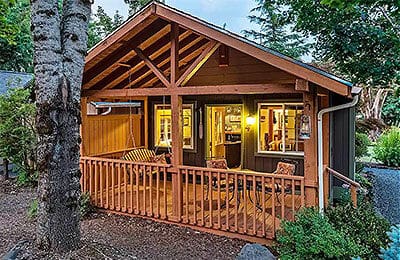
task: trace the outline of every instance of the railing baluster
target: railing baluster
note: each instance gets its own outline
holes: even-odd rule
[[[240,198],[238,197],[239,191],[238,179],[238,175],[236,172],[234,175],[234,184],[235,188],[234,195],[235,201],[234,218],[234,229],[236,233],[238,230],[238,214],[239,200]]]
[[[103,202],[103,190],[104,182],[103,180],[104,176],[103,165],[104,167],[103,162],[100,161],[99,164],[100,170],[100,174],[99,172],[100,176],[100,207],[104,207]]]
[[[140,174],[139,171],[140,171],[139,166],[138,164],[135,164],[135,177],[136,181],[135,185],[136,195],[136,203],[135,214],[140,214],[140,198],[139,194],[140,190],[139,183],[140,182],[139,175]]]
[[[225,207],[226,214],[226,218],[225,222],[226,222],[225,226],[225,230],[228,231],[229,229],[229,196],[230,183],[229,180],[229,173],[225,173],[226,187]]]
[[[262,236],[264,237],[266,234],[266,208],[265,193],[265,178],[263,175],[261,178],[261,198],[262,204],[261,202],[262,210]]]
[[[294,179],[291,180],[292,186],[291,190],[292,196],[292,219],[290,220],[294,220],[295,208],[295,184]]]
[[[125,162],[122,166],[122,172],[124,179],[124,205],[123,212],[126,212],[127,210],[127,184],[128,186],[127,179],[128,176],[127,171],[126,164]]]
[[[106,188],[105,192],[106,194],[106,207],[104,207],[108,209],[110,208],[109,199],[109,187],[110,189],[109,182],[110,175],[109,172],[109,162],[105,162],[106,168]]]
[[[134,193],[133,184],[133,176],[134,178],[133,171],[133,165],[131,162],[129,165],[129,173],[130,179],[129,177],[130,185],[130,206],[129,213],[133,213],[134,211],[134,206],[133,199],[134,201],[133,191]]]
[[[255,194],[256,188],[256,176],[253,175],[252,177],[253,181],[252,191],[253,195],[253,235],[255,235],[257,234],[256,225],[256,217],[257,213],[256,212],[256,192]]]
[[[208,175],[209,189],[208,188],[209,196],[209,222],[210,228],[213,228],[213,212],[212,208],[213,206],[212,197],[213,192],[212,191],[213,187],[212,186],[212,172],[210,171],[208,171]]]
[[[160,218],[160,168],[158,165],[156,168],[156,200],[157,212],[156,217],[159,218]]]
[[[148,166],[149,170],[148,174],[149,176],[149,198],[150,202],[149,204],[150,210],[148,216],[153,216],[153,166]]]
[[[163,168],[164,174],[163,186],[164,196],[164,217],[166,220],[168,216],[167,215],[167,183],[166,185],[167,179],[167,171],[165,167]]]
[[[93,170],[92,160],[88,160],[89,162],[89,190],[90,198],[93,204],[94,201],[93,194],[94,175]]]
[[[188,223],[189,223],[189,177],[188,170],[186,169],[184,170],[185,184],[185,206],[186,218],[185,222]]]
[[[282,195],[281,204],[281,218],[284,219],[285,219],[285,185],[284,180],[285,179],[281,178],[281,197]]]
[[[122,178],[121,173],[121,163],[117,163],[118,180],[118,204],[117,211],[121,211],[122,206],[121,191]]]
[[[114,210],[115,208],[115,173],[116,175],[115,170],[115,163],[111,163],[111,178],[112,176],[111,183],[111,191],[112,195],[111,197],[112,205],[111,209]]]
[[[143,182],[143,210],[142,215],[146,215],[147,213],[146,196],[146,191],[147,189],[146,184],[147,186],[146,177],[147,179],[146,166],[144,165],[140,165],[141,169],[142,169],[141,171]]]
[[[271,209],[272,217],[272,236],[275,237],[276,227],[275,223],[276,219],[275,206],[276,205],[275,201],[276,191],[276,186],[275,179],[276,178],[272,177],[272,210]]]
[[[247,231],[247,213],[248,215],[247,206],[247,178],[246,174],[243,174],[243,187],[244,193],[243,191],[244,203],[244,208],[243,227],[243,231],[246,235]]]
[[[219,230],[221,227],[221,187],[221,176],[220,172],[217,172],[217,205],[218,209],[217,214],[217,226]]]
[[[196,197],[196,169],[195,171],[194,169],[192,178],[193,190],[193,212],[194,216],[192,217],[194,217],[193,224],[197,224],[197,217],[196,200],[197,200]]]
[[[200,172],[201,191],[201,214],[200,212],[201,216],[201,226],[203,226],[205,225],[204,216],[204,188],[205,190],[204,183],[204,172],[202,169]]]

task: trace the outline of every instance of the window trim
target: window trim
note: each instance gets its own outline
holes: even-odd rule
[[[188,107],[191,111],[191,143],[190,147],[188,146],[183,145],[182,147],[184,150],[193,151],[196,149],[195,142],[195,115],[194,111],[195,105],[194,103],[186,103],[182,105],[182,109],[188,109]],[[172,114],[172,111],[171,104],[165,104],[157,103],[153,105],[153,114],[154,118],[153,127],[154,127],[153,132],[153,139],[154,147],[167,149],[172,148],[172,144],[166,145],[166,146],[158,144],[156,134],[157,136],[157,107],[169,107],[169,108]],[[172,119],[172,115],[171,113],[171,121]],[[182,128],[183,126],[183,122],[182,123]],[[183,116],[182,119],[183,120]]]
[[[278,102],[280,101],[272,102],[264,102],[260,101],[262,102],[257,102],[257,145],[256,143],[257,149],[257,154],[262,155],[284,155],[304,157],[304,151],[265,151],[260,149],[260,120],[259,122],[260,116],[260,110],[261,106],[265,105],[270,106],[274,106],[281,105],[281,106],[283,110],[283,114],[285,115],[286,106],[289,105],[298,105],[303,106],[303,110],[304,108],[304,103],[300,102],[294,102],[296,101],[290,102],[284,101]],[[286,127],[284,122],[282,128],[283,136],[285,136]],[[285,145],[286,139],[287,138],[283,138],[283,145],[284,149],[286,149]]]

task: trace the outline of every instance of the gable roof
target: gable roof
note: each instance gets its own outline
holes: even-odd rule
[[[100,72],[92,69],[98,61],[112,55],[118,47],[124,46],[128,48],[134,46],[129,43],[129,36],[143,34],[143,31],[150,31],[149,28],[153,28],[155,33],[161,32],[171,22],[177,23],[180,27],[196,34],[205,39],[216,41],[242,52],[299,78],[304,79],[344,96],[348,96],[351,92],[352,85],[351,83],[321,69],[294,59],[271,49],[256,43],[236,34],[195,17],[179,10],[158,2],[153,1],[146,6],[139,12],[130,18],[115,31],[91,49],[86,58],[86,62],[83,88],[92,88],[92,84],[84,85],[97,76],[97,74],[88,77],[89,72]],[[94,81],[95,88],[100,86]],[[164,24],[158,20],[168,21]],[[100,83],[105,83],[101,80]]]
[[[33,83],[33,78],[34,80],[33,74],[26,73],[20,72],[6,71],[0,70],[0,95],[2,95],[6,93],[8,89],[12,88],[25,87]]]

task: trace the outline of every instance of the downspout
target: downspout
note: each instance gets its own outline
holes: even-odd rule
[[[323,171],[324,173],[323,164],[323,142],[322,144],[323,131],[322,126],[323,128],[322,122],[323,116],[325,113],[329,113],[335,111],[341,110],[353,107],[357,104],[359,99],[359,95],[355,95],[352,101],[351,102],[332,107],[325,108],[319,111],[317,116],[318,120],[317,129],[318,157],[318,183],[319,191],[318,197],[319,209],[320,213],[324,214],[324,202]]]

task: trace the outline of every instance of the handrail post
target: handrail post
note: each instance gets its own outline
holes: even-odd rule
[[[329,178],[330,176],[329,174],[327,165],[324,165],[324,172],[325,174],[323,175],[324,183],[324,204],[325,208],[329,205],[329,201],[330,187],[330,182]]]
[[[354,207],[357,208],[357,191],[355,186],[351,185],[350,187],[351,199]]]

